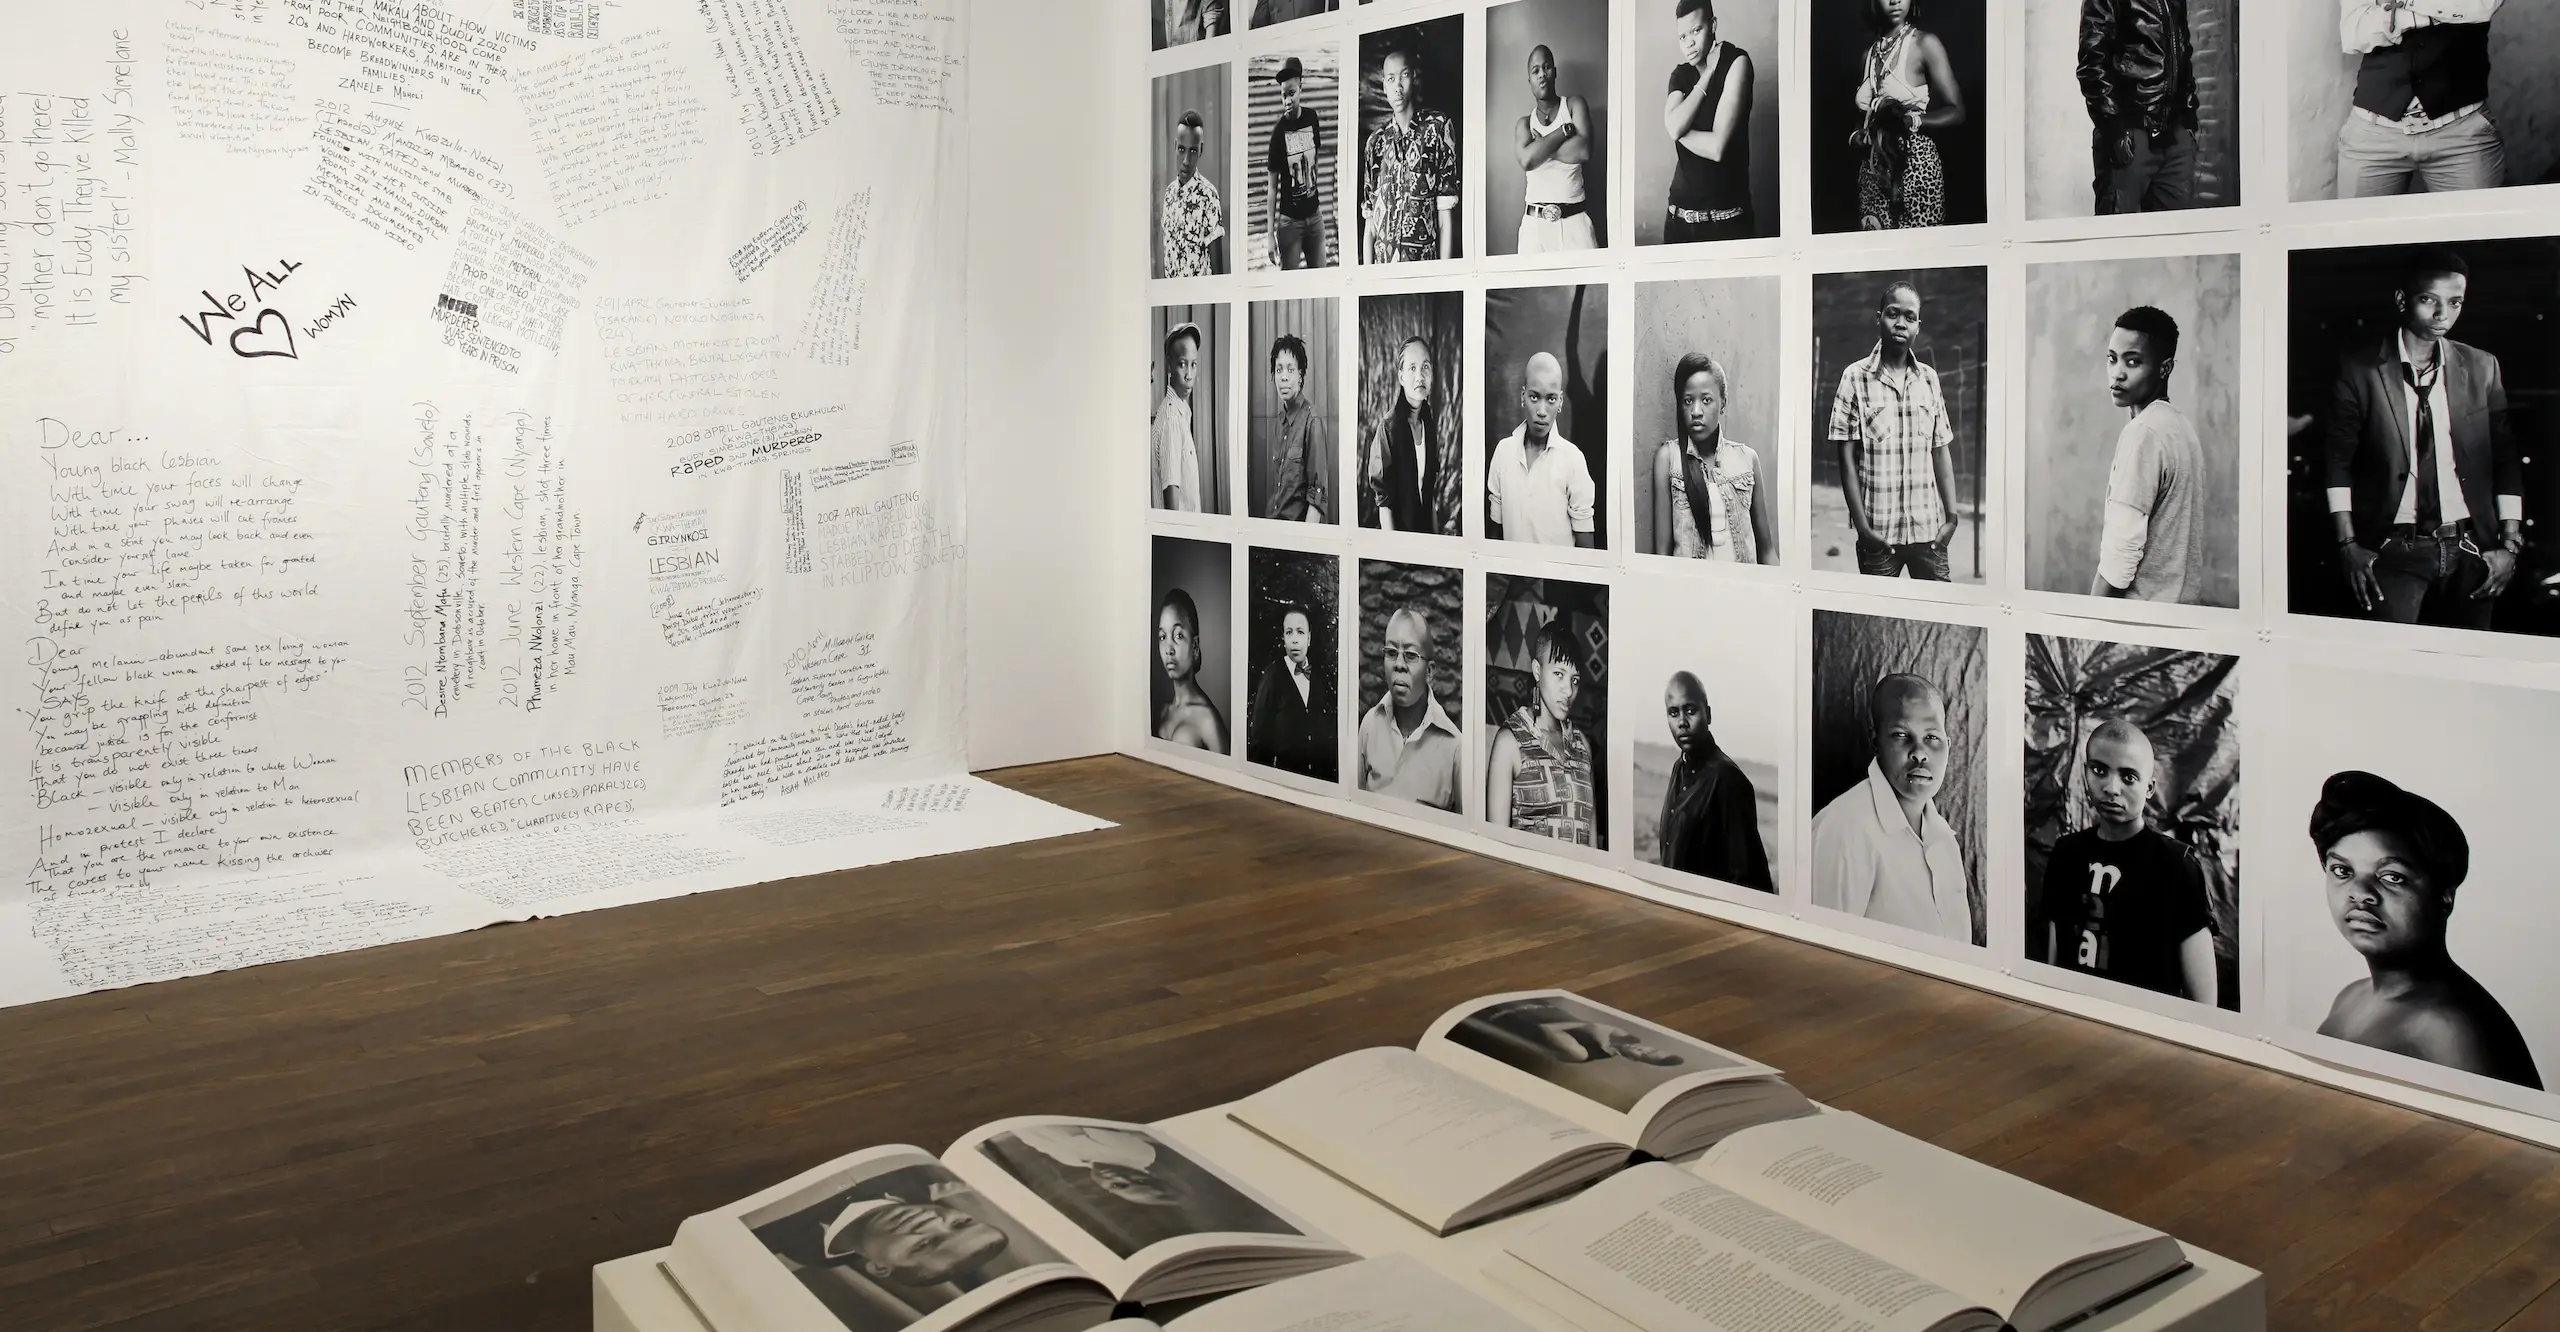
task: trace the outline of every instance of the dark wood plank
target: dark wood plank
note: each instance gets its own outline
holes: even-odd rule
[[[1062,1110],[1152,1120],[1248,1092],[1332,1053],[1411,1038],[1452,1002],[1495,990],[1566,984],[1777,1063],[1812,1093],[2265,1268],[2280,1329],[2543,1327],[2560,1315],[2560,1155],[2015,1001],[1247,795],[1122,758],[997,773],[1009,785],[1122,823],[1109,833],[780,883],[0,1011],[0,1325],[13,1329],[584,1329],[590,1264],[666,1242],[678,1220],[854,1147],[902,1140],[931,1147],[1001,1114]]]

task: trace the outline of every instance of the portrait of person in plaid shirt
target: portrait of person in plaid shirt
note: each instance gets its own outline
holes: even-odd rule
[[[1856,564],[1865,575],[1951,581],[1949,542],[1958,530],[1952,425],[1936,371],[1912,353],[1922,322],[1922,298],[1913,283],[1895,280],[1884,288],[1875,315],[1877,341],[1870,355],[1844,368],[1832,405],[1828,438],[1842,451],[1842,491],[1856,536]]]
[[[1421,58],[1406,38],[1391,36],[1380,60],[1380,82],[1390,116],[1369,130],[1362,152],[1362,215],[1367,263],[1388,263],[1448,259],[1456,254],[1455,214],[1461,183],[1456,130],[1448,116],[1420,104]]]

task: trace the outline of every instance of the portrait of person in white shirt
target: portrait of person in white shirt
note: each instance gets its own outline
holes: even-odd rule
[[[1491,539],[1588,548],[1599,545],[1595,516],[1596,489],[1582,451],[1556,428],[1566,400],[1564,365],[1552,353],[1540,351],[1527,358],[1519,397],[1521,424],[1496,445],[1486,473],[1486,536]]]
[[[2099,562],[2087,589],[2092,596],[2177,603],[2199,601],[2206,550],[2204,445],[2192,421],[2169,397],[2181,332],[2174,318],[2156,307],[2138,306],[2119,315],[2104,350],[2108,392],[2114,405],[2130,414],[2117,439],[2108,476]]]
[[[1950,775],[1954,743],[1945,696],[1939,686],[1914,674],[1896,673],[1877,679],[1868,695],[1866,731],[1872,756],[1865,779],[1836,796],[1812,820],[1814,905],[1960,942],[1982,943],[1973,926],[1964,853],[1953,828],[1935,803]]]
[[[1433,647],[1435,624],[1430,610],[1418,603],[1401,603],[1386,616],[1379,661],[1386,688],[1358,725],[1359,782],[1361,791],[1414,802],[1452,813],[1460,812],[1459,774],[1464,737],[1437,698]],[[1393,568],[1410,576],[1415,569],[1364,561],[1364,581],[1380,569]]]

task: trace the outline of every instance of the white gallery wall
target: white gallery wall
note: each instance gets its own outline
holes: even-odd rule
[[[1262,24],[1254,0],[1194,37],[1185,4],[1126,5],[1112,51],[1115,383],[1110,498],[1121,534],[1110,650],[1120,746],[1151,761],[2546,1141],[2560,1141],[2560,1009],[2541,959],[2560,922],[2537,865],[2549,786],[2530,757],[2560,745],[2560,553],[2544,535],[2560,514],[2560,349],[2547,319],[2560,288],[2544,136],[2555,82],[2542,5],[2488,6],[2486,99],[2449,124],[2506,135],[2506,184],[2341,200],[2335,162],[2358,55],[2342,50],[2338,0],[2192,5],[2199,160],[2190,207],[2100,216],[2090,122],[2074,67],[2078,3],[1918,5],[1965,115],[1929,130],[1948,188],[1944,211],[1863,230],[1856,92],[1876,40],[1856,0],[1715,0],[1714,13],[1757,72],[1749,189],[1758,235],[1662,245],[1672,145],[1663,124],[1677,0],[1377,0]],[[1914,357],[1936,374],[1950,422],[1948,582],[1860,573],[1833,418],[1839,382],[1878,345],[1877,308],[1905,280],[1925,307]],[[2091,595],[2130,411],[2109,396],[2109,341],[2134,305],[2167,311],[2183,334],[2167,397],[2198,435],[2196,531],[2183,592],[2159,601]],[[2154,756],[2138,822],[2178,857],[2176,929],[2211,945],[2185,974],[2136,983],[2051,949],[2095,909],[2058,869],[2099,820],[2091,742],[2111,720],[2138,729]],[[2414,291],[2442,293],[2450,265],[2469,270],[2449,333],[2468,396],[2441,400],[2477,523],[2424,550],[2388,529],[2390,412],[2362,414],[2339,384],[2372,377]],[[1878,753],[1866,722],[1879,678],[1908,672],[1933,685],[1944,742],[1928,806],[1947,837],[1929,923],[1874,900],[1823,847]],[[1378,262],[1365,245],[1363,144],[1388,118],[1378,72],[1389,45],[1409,52],[1456,145],[1452,256]],[[1726,369],[1725,437],[1757,452],[1759,564],[1675,556],[1662,462],[1676,425],[1669,367],[1685,352],[1711,352]],[[1544,42],[1592,109],[1594,251],[1519,254],[1521,51]],[[1559,424],[1592,473],[1590,548],[1499,539],[1487,495],[1496,445],[1521,424],[1529,356],[1544,350],[1561,365]],[[1717,741],[1757,798],[1731,816],[1765,848],[1770,892],[1740,856],[1718,877],[1665,862],[1663,805],[1677,756],[1664,700],[1684,672],[1703,684]],[[1334,266],[1282,270],[1266,242],[1268,82],[1286,59],[1342,71],[1317,101]],[[1448,809],[1389,786],[1363,724],[1393,692],[1389,618],[1409,606],[1456,752]],[[1334,491],[1323,522],[1283,521],[1256,507],[1276,418],[1267,406],[1277,331],[1325,327],[1306,381]],[[1395,408],[1399,349],[1425,337],[1440,492],[1421,496],[1426,532],[1387,530],[1375,458]],[[1160,219],[1184,110],[1200,111],[1223,246],[1201,274],[1167,277]],[[2353,492],[2359,535],[2407,572],[2422,553],[2458,579],[2407,622],[2355,602],[2330,514],[2330,487]],[[1536,710],[1540,631],[1562,630],[1577,680],[1552,744],[1578,736],[1590,757],[1542,764],[1543,787],[1487,779],[1520,748],[1512,719]],[[1166,503],[1167,422],[1234,484]],[[1169,416],[1167,332],[1200,327],[1199,385]],[[2508,518],[2522,519],[2511,579],[2472,600]],[[1280,663],[1303,617],[1315,681],[1303,696]]]
[[[966,765],[1080,753],[1099,738],[1027,721],[1021,694],[1076,679],[1073,600],[970,570],[964,497],[983,472],[1001,565],[1063,534],[1026,531],[1022,496],[1073,472],[965,371],[972,338],[1003,339],[1020,306],[972,307],[968,6],[865,0],[475,0],[389,7],[352,0],[120,0],[12,7],[0,67],[0,602],[13,648],[0,841],[0,1002],[19,1001],[1096,826],[965,776]],[[989,588],[981,617],[1057,647],[1043,676],[970,667],[971,588]],[[1021,446],[967,459],[972,405]],[[1030,49],[997,43],[989,63],[1018,75]],[[969,726],[969,695],[995,699],[985,732]],[[1071,582],[1074,556],[1035,563]]]

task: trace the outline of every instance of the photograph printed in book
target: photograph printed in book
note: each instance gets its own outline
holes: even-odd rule
[[[1338,776],[1339,557],[1329,554],[1255,548],[1248,553],[1248,574],[1251,597],[1247,619],[1249,696],[1246,753],[1247,761],[1320,782],[1333,783]]]
[[[2226,655],[2044,635],[2026,637],[2024,776],[2024,955],[2030,960],[2237,1012],[2239,1007],[2240,724],[2236,712],[2238,659]]]
[[[1987,935],[1984,854],[1991,755],[1986,747],[1987,631],[1975,626],[1816,610],[1812,628],[1811,900],[1815,906],[1959,944],[1985,945]]]
[[[1012,1274],[1066,1260],[1031,1231],[936,1162],[926,1159],[885,1161],[739,1217],[751,1232],[849,1332],[895,1332]]]
[[[1485,294],[1484,490],[1480,500],[1485,538],[1567,548],[1607,549],[1608,289],[1603,283],[1585,285],[1494,289]]]
[[[1628,1114],[1652,1089],[1674,1079],[1737,1065],[1720,1052],[1675,1032],[1559,993],[1493,1002],[1450,1027],[1447,1040],[1619,1112]]]
[[[1231,753],[1229,719],[1235,716],[1231,696],[1231,640],[1233,620],[1230,547],[1224,543],[1158,536],[1152,538],[1151,654],[1149,714],[1153,739],[1221,755]]]
[[[977,1150],[1116,1256],[1125,1259],[1154,1244],[1188,1236],[1219,1233],[1300,1235],[1297,1228],[1144,1127],[1067,1122],[1029,1123],[989,1136]]]
[[[1464,728],[1464,579],[1459,569],[1364,559],[1359,564],[1360,663],[1356,779],[1358,790],[1386,799],[1408,801],[1453,814],[1463,812],[1462,770],[1467,743]]]
[[[1608,849],[1607,691],[1610,638],[1608,586],[1492,572],[1486,575],[1485,716],[1489,737],[1484,791],[1486,820],[1497,828],[1593,850]]]

